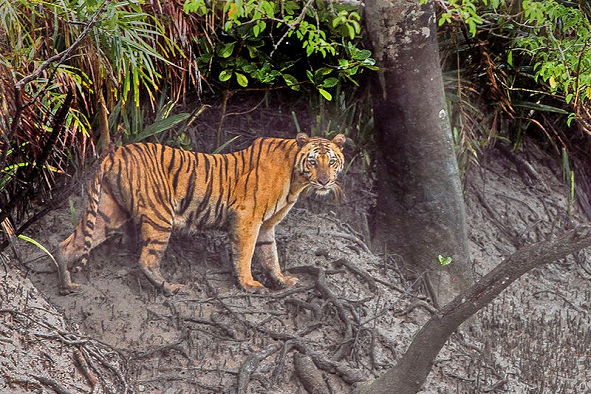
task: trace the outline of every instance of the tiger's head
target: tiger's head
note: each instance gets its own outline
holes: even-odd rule
[[[341,188],[336,182],[338,174],[344,169],[344,157],[342,150],[346,141],[345,135],[341,134],[336,135],[332,140],[319,137],[309,137],[304,133],[297,133],[296,140],[300,149],[296,158],[295,165],[295,171],[306,185],[306,189],[312,190],[318,195],[325,195],[332,192],[339,197],[342,193]]]

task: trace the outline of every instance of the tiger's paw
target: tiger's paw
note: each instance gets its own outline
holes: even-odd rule
[[[62,285],[59,289],[58,294],[63,296],[78,292],[80,288],[80,285],[75,283],[70,283],[70,284],[63,286]]]
[[[284,276],[283,274],[279,273],[276,276],[272,278],[274,283],[277,288],[289,288],[293,286],[298,282],[298,278],[294,277]]]
[[[168,284],[166,283],[162,285],[162,290],[165,296],[170,296],[178,294],[184,294],[188,293],[188,290],[184,284]]]
[[[298,278],[294,277],[290,277],[284,276],[282,282],[284,287],[288,288],[293,286],[298,282]]]
[[[265,287],[259,282],[253,279],[249,280],[245,280],[241,281],[240,285],[245,291],[252,292],[261,292],[265,291]]]

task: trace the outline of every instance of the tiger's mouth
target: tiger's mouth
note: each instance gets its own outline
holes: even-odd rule
[[[312,182],[314,183],[311,183],[311,187],[315,194],[321,196],[325,196],[331,193],[336,193],[337,189],[339,188],[337,184],[334,182],[329,182],[328,184],[324,185],[321,184],[316,182]]]
[[[303,192],[304,195],[309,195],[312,193],[318,196],[324,197],[332,193],[334,197],[337,201],[341,201],[345,199],[344,193],[340,185],[335,182],[333,182],[326,185],[323,185],[315,183],[309,183],[305,188]]]
[[[314,189],[316,195],[324,196],[330,194],[333,190],[333,188],[328,186],[315,186]]]

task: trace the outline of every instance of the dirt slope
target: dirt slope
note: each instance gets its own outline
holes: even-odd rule
[[[224,234],[213,234],[174,238],[163,266],[164,275],[173,282],[188,284],[189,293],[166,298],[154,290],[140,274],[130,240],[114,240],[93,252],[88,268],[74,278],[83,285],[80,294],[57,296],[56,276],[50,262],[31,246],[24,247],[31,282],[72,322],[59,327],[106,344],[105,348],[123,359],[124,373],[136,393],[306,393],[294,368],[294,356],[304,354],[319,367],[329,393],[348,393],[351,383],[376,377],[397,361],[416,331],[430,316],[420,284],[403,281],[396,255],[382,257],[371,254],[347,221],[329,212],[334,204],[313,211],[296,208],[278,228],[280,258],[285,268],[301,279],[295,289],[248,295],[235,288]],[[587,254],[583,253],[576,258],[554,264],[523,277],[477,316],[483,331],[454,336],[441,352],[424,393],[508,392],[519,393],[566,393],[591,391],[588,373],[591,368],[591,271]],[[520,166],[499,167],[499,160],[484,160],[482,169],[473,169],[467,181],[467,203],[475,275],[483,275],[517,247],[561,232],[568,222],[566,191],[543,154],[531,148],[532,156],[528,158],[538,175],[525,173]],[[53,246],[72,230],[70,214],[66,208],[51,212],[29,236]],[[73,383],[65,382],[71,392],[90,392],[90,386],[78,368],[67,367]],[[0,391],[39,392],[39,386],[8,385],[6,377],[0,377]],[[0,316],[1,331],[14,334],[6,314]],[[0,362],[1,373],[14,373],[16,367]],[[11,271],[7,283],[27,283]],[[56,314],[47,303],[39,316]],[[52,339],[36,340],[36,346],[49,346]],[[13,304],[6,289],[1,302]],[[11,348],[13,355],[24,355],[25,349]],[[24,379],[32,379],[33,370],[22,372]],[[99,391],[109,386],[98,383]],[[52,375],[61,382],[62,375]],[[122,386],[110,391],[120,392]]]

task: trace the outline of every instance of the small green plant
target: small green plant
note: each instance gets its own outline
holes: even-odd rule
[[[438,261],[441,266],[446,266],[452,263],[452,257],[445,257],[441,255],[438,255]]]

